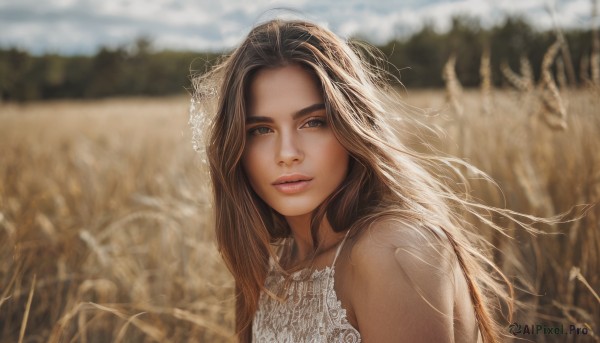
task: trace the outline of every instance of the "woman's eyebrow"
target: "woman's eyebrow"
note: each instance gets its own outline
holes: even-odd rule
[[[317,103],[304,108],[300,110],[293,114],[292,119],[295,120],[318,110],[325,109],[325,103]],[[246,119],[246,124],[261,123],[267,122],[272,124],[273,120],[271,117],[259,116],[248,116]]]
[[[313,112],[318,110],[325,109],[325,104],[323,103],[317,103],[302,109],[296,112],[292,117],[295,120]]]

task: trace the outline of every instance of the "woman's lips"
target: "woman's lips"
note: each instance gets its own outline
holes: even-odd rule
[[[301,192],[305,190],[309,187],[312,180],[313,179],[310,179],[306,180],[301,180],[292,182],[278,183],[274,184],[275,188],[279,191],[285,194],[293,194]]]
[[[293,194],[301,192],[307,189],[310,185],[313,179],[310,177],[300,173],[293,173],[291,174],[283,175],[276,179],[272,184],[277,190],[285,194]]]

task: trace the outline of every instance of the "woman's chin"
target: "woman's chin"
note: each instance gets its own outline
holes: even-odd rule
[[[306,206],[291,205],[287,206],[277,206],[272,208],[283,216],[286,217],[297,217],[309,215],[316,209],[317,205],[313,206]]]

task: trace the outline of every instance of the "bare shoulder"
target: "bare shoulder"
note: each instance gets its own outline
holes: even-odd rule
[[[411,342],[453,342],[453,308],[455,292],[456,260],[451,246],[442,231],[387,218],[376,223],[355,237],[350,255],[349,261],[352,278],[351,304],[364,342],[396,342],[400,336]]]
[[[351,254],[351,262],[354,267],[364,273],[379,273],[385,271],[385,267],[395,270],[400,268],[411,274],[429,274],[432,268],[447,271],[448,267],[454,265],[455,257],[451,245],[441,229],[425,227],[419,224],[413,224],[398,220],[390,219],[385,219],[377,222],[359,234],[355,239]]]

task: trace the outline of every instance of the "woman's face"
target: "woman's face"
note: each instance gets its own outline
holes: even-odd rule
[[[287,217],[297,216],[309,214],[329,196],[345,179],[348,168],[349,156],[346,150],[338,141],[327,123],[323,97],[313,77],[304,69],[296,64],[271,69],[267,68],[258,71],[250,85],[249,103],[247,108],[246,127],[247,140],[242,159],[242,165],[255,192],[274,210]]]

